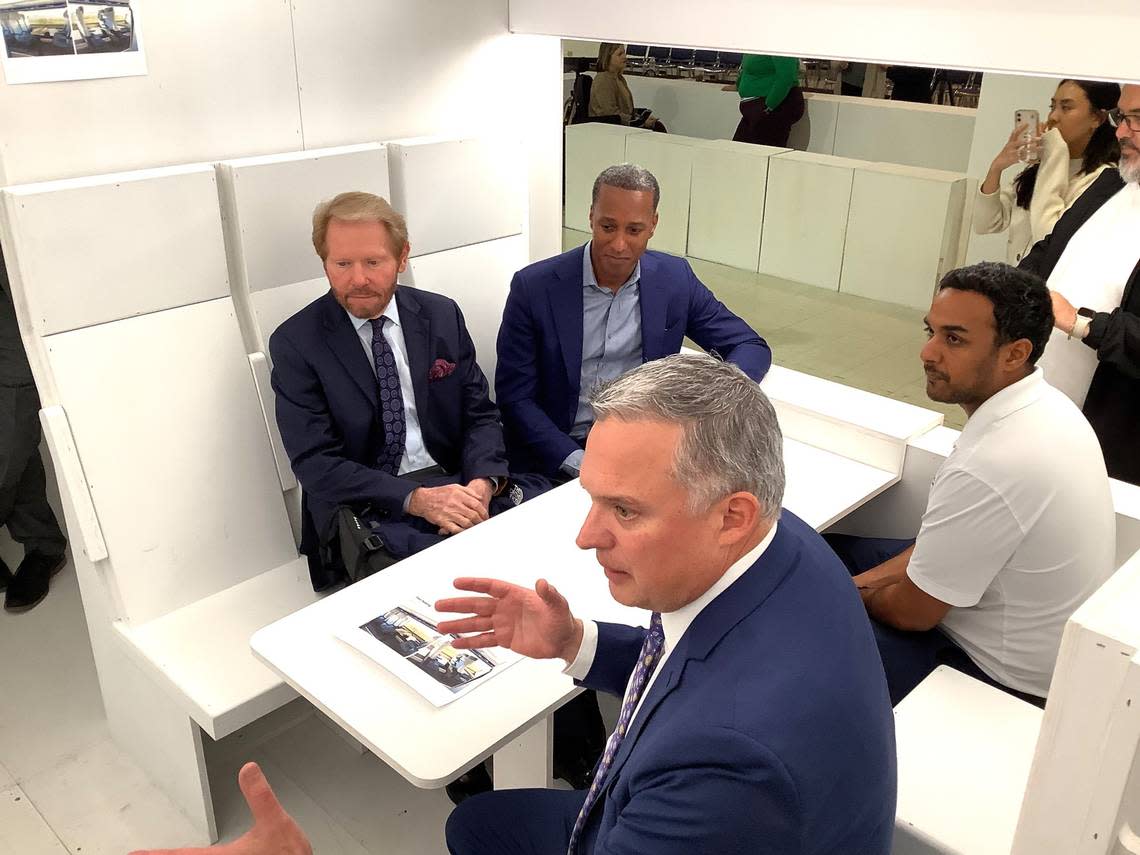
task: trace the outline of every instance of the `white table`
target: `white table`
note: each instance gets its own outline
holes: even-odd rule
[[[561,671],[562,661],[522,661],[493,678],[493,683],[438,709],[380,666],[335,637],[337,630],[359,625],[409,595],[443,589],[458,575],[489,575],[528,586],[545,576],[567,597],[576,615],[595,619],[646,625],[649,613],[614,603],[593,553],[580,551],[573,542],[588,509],[588,496],[575,481],[503,514],[260,630],[250,639],[254,653],[318,708],[417,787],[440,787],[495,752],[495,786],[548,786],[551,770],[549,714],[580,691]],[[824,528],[897,481],[899,474],[786,438],[785,457],[789,480],[784,505],[816,528]]]

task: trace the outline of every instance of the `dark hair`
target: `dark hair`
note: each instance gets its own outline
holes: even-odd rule
[[[944,276],[937,290],[950,289],[979,293],[992,303],[998,346],[1022,339],[1030,340],[1032,350],[1028,361],[1031,366],[1039,359],[1049,339],[1054,322],[1050,292],[1044,280],[1035,274],[998,262],[982,262],[953,270]]]
[[[1090,174],[1103,164],[1118,163],[1120,156],[1120,149],[1114,128],[1105,119],[1095,130],[1086,146],[1082,160],[1081,173]],[[1058,86],[1068,82],[1080,87],[1087,96],[1092,110],[1107,112],[1117,106],[1121,92],[1120,86],[1115,83],[1069,79],[1063,79]],[[1040,164],[1037,163],[1022,171],[1014,180],[1016,205],[1025,209],[1029,208]]]

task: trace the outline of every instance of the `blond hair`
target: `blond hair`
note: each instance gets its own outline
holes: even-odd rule
[[[599,54],[596,63],[596,69],[602,72],[609,71],[608,67],[613,54],[619,47],[625,47],[625,44],[603,42],[599,46]]]
[[[323,262],[327,256],[327,230],[330,222],[334,219],[347,222],[377,222],[383,225],[388,233],[396,257],[401,257],[408,242],[408,233],[405,219],[382,197],[367,192],[353,191],[339,194],[330,200],[323,201],[315,209],[313,215],[312,244]]]

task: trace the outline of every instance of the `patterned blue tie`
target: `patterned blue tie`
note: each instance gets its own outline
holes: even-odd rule
[[[661,654],[664,638],[660,613],[653,612],[651,618],[649,630],[645,638],[621,708],[617,726],[608,741],[591,785],[573,828],[568,848],[568,855],[574,854],[589,815],[605,786],[608,773],[623,741],[647,682]]]
[[[381,417],[385,434],[385,443],[377,459],[377,465],[383,471],[396,476],[405,449],[406,435],[406,423],[402,393],[393,352],[382,332],[384,323],[388,318],[383,316],[369,321],[372,327],[372,349],[381,406]]]

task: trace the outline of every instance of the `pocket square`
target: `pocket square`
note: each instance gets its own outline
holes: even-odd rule
[[[429,371],[429,381],[434,381],[445,378],[454,372],[456,364],[443,359],[436,359],[433,363]]]

